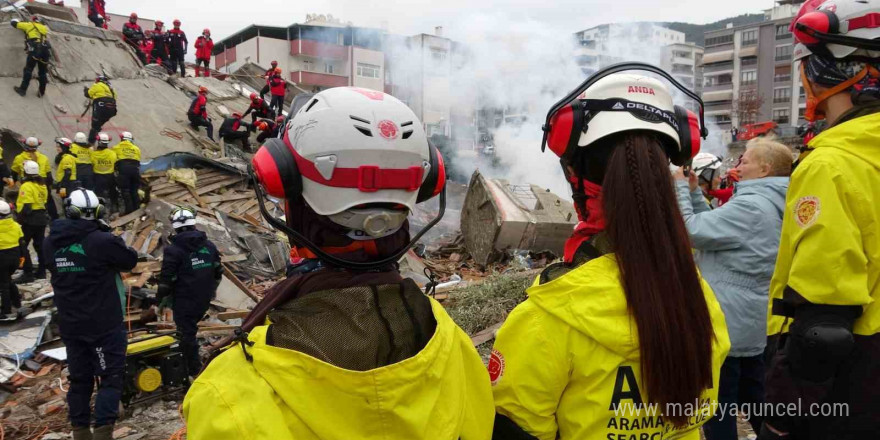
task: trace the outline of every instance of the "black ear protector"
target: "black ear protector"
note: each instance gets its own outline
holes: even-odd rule
[[[702,99],[662,69],[646,63],[627,62],[612,65],[598,71],[562,99],[553,105],[547,115],[543,128],[542,152],[549,145],[552,151],[565,161],[569,161],[576,151],[581,134],[587,131],[589,120],[599,112],[606,111],[650,112],[675,129],[678,134],[680,148],[676,151],[666,151],[673,164],[683,165],[699,151],[701,138],[708,138],[708,130],[704,121],[704,105]],[[624,99],[584,100],[577,98],[601,79],[610,75],[628,70],[639,70],[655,73],[668,81],[679,90],[698,104],[699,112],[697,116],[683,107],[674,105],[674,113],[654,108],[643,103],[636,103]]]
[[[102,198],[98,198],[98,205],[94,207],[91,206],[91,202],[86,189],[79,186],[74,192],[79,191],[84,192],[86,204],[85,211],[95,210],[95,220],[103,219],[105,212],[104,206],[105,202]],[[81,219],[84,213],[82,209],[72,204],[72,193],[64,200],[65,216],[69,219]]]

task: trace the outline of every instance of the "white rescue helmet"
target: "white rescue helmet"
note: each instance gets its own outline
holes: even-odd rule
[[[806,2],[792,22],[790,29],[794,33],[796,44],[792,54],[795,61],[800,60],[812,54],[809,45],[818,44],[824,45],[832,56],[837,59],[853,56],[861,56],[871,58],[880,58],[880,51],[867,50],[841,44],[823,43],[797,29],[798,22],[815,30],[837,36],[857,38],[867,40],[875,40],[880,38],[880,26],[876,26],[876,18],[880,12],[880,0],[828,0],[815,7],[815,2]]]
[[[41,144],[41,141],[36,137],[28,137],[25,142],[25,149],[29,151],[33,151],[37,149]]]
[[[74,137],[74,142],[78,144],[84,145],[88,143],[88,139],[86,134],[82,132],[77,132]]]
[[[27,160],[23,162],[23,171],[26,176],[38,176],[40,171],[39,163],[31,160]]]
[[[602,78],[587,89],[584,95],[584,99],[595,100],[618,99],[623,98],[636,103],[646,104],[651,107],[664,111],[670,115],[675,115],[675,108],[672,97],[666,85],[654,78],[642,75],[629,73],[615,73]],[[589,123],[589,130],[579,136],[578,147],[586,147],[610,135],[622,132],[637,130],[651,131],[662,135],[675,145],[676,150],[681,150],[679,135],[671,125],[658,120],[650,120],[637,118],[634,114],[628,111],[602,111],[595,114]]]
[[[170,213],[170,220],[174,229],[176,230],[183,227],[196,225],[196,212],[187,207],[177,207]]]
[[[319,215],[332,216],[360,206],[378,204],[401,205],[413,212],[420,192],[401,189],[380,189],[373,191],[362,191],[358,188],[332,186],[326,183],[334,178],[334,169],[356,170],[369,166],[385,169],[424,169],[422,181],[426,179],[431,166],[430,149],[422,124],[412,110],[399,100],[383,92],[350,87],[340,87],[326,90],[317,94],[294,115],[286,128],[297,162],[307,163],[317,171],[317,175],[302,174],[302,195],[310,207]]]
[[[100,217],[103,208],[100,200],[94,192],[90,190],[79,188],[70,193],[64,201],[66,213],[67,217],[73,219],[96,220]]]
[[[5,199],[0,198],[0,219],[5,219],[9,217],[12,213],[11,207],[9,203],[4,200]]]
[[[131,132],[126,131],[121,134],[121,139],[129,142],[133,141],[133,136]]]
[[[109,134],[101,132],[98,136],[98,145],[101,146],[108,146],[110,142],[111,138],[110,138]]]
[[[691,165],[691,169],[696,175],[710,185],[717,172],[721,167],[723,163],[722,158],[706,152],[702,152],[697,154],[694,158]]]

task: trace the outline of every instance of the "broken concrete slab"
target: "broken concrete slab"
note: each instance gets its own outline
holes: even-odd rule
[[[217,303],[228,309],[243,310],[251,310],[257,304],[246,293],[225,276],[224,276],[217,290],[216,296],[213,302]]]
[[[572,203],[536,185],[512,185],[503,179],[488,179],[476,170],[472,177],[461,215],[461,229],[467,249],[476,262],[483,265],[496,261],[508,250],[526,250],[536,252],[548,251],[558,255],[562,254],[564,244],[578,221]]]
[[[4,345],[3,350],[0,355],[13,360],[18,359],[19,362],[32,357],[37,347],[42,341],[44,333],[51,320],[52,311],[43,309],[35,312],[28,315],[22,320],[9,325],[0,327],[0,340]]]

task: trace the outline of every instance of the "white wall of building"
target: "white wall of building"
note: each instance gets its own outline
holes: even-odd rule
[[[287,78],[287,73],[291,71],[289,63],[289,58],[290,46],[288,41],[278,39],[262,37],[257,37],[259,40],[259,51],[260,49],[259,65],[268,69],[271,65],[271,61],[278,61],[278,67],[282,68],[283,74]]]
[[[385,73],[384,60],[385,56],[383,52],[370,50],[357,47],[352,47],[352,63],[345,68],[352,80],[352,84],[357,87],[361,87],[380,91],[384,91],[384,83]],[[377,73],[377,77],[372,77]]]

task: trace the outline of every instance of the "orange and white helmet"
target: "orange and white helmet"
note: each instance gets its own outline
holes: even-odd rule
[[[880,0],[833,0],[821,1],[813,0],[805,3],[791,24],[790,28],[797,43],[793,51],[793,60],[800,60],[810,55],[816,50],[820,50],[838,59],[856,56],[876,59],[880,57],[880,33],[880,25],[877,18],[880,14]],[[860,43],[875,47],[873,49],[857,47]]]
[[[294,115],[286,128],[284,139],[274,139],[267,142],[253,158],[254,169],[261,184],[270,195],[294,201],[300,193],[306,202],[317,214],[327,216],[334,222],[376,237],[398,229],[415,205],[440,193],[445,183],[445,172],[441,155],[428,142],[422,124],[412,110],[399,100],[383,92],[351,87],[339,87],[318,93]]]

